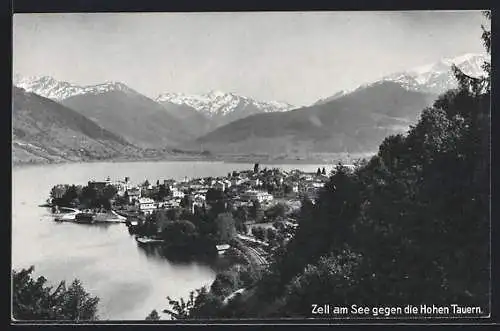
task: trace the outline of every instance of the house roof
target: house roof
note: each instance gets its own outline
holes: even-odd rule
[[[149,198],[140,198],[139,201],[139,203],[154,203],[154,200],[153,200]]]

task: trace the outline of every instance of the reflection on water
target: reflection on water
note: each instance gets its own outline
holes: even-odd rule
[[[145,256],[152,258],[161,258],[159,259],[165,258],[161,253],[161,249],[157,246],[159,245],[141,245],[138,243],[137,242],[137,247],[138,251],[144,254],[145,254]]]
[[[89,227],[93,227],[97,229],[106,230],[110,227],[120,225],[118,222],[118,224],[106,223],[91,223],[93,224],[85,223],[72,223],[75,224],[78,226]]]
[[[217,262],[217,256],[211,257],[195,257],[188,255],[184,255],[180,252],[176,251],[171,251],[167,249],[159,244],[154,244],[146,245],[137,243],[137,248],[140,253],[151,259],[163,260],[167,260],[172,263],[178,266],[188,266],[194,263],[206,266],[214,270]]]
[[[110,175],[113,179],[129,177],[134,185],[147,179],[151,182],[158,179],[211,176],[222,176],[233,170],[253,169],[253,164],[238,164],[203,162],[132,162],[128,163],[105,163],[71,164],[14,168],[12,176],[12,263],[14,268],[26,268],[35,265],[35,276],[44,275],[50,283],[55,285],[62,280],[69,282],[78,277],[88,292],[100,298],[99,313],[101,319],[127,320],[143,320],[154,308],[161,312],[168,304],[166,296],[176,298],[188,296],[190,291],[212,283],[215,277],[214,269],[206,262],[183,262],[166,259],[159,248],[140,247],[134,238],[128,232],[125,224],[109,224],[105,223],[83,224],[54,221],[49,209],[38,206],[45,203],[51,188],[58,184],[84,185],[92,178],[103,179]],[[301,166],[290,165],[288,169],[301,168],[308,171],[314,171],[319,165]]]

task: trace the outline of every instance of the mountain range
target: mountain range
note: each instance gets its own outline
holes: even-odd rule
[[[231,123],[213,131],[191,143],[185,148],[196,148],[217,153],[254,153],[287,157],[292,156],[307,155],[313,153],[359,153],[373,151],[387,135],[406,131],[410,125],[416,121],[422,109],[430,105],[437,95],[407,90],[394,82],[382,81],[327,102],[282,113],[270,113],[253,115]]]
[[[261,101],[232,93],[227,93],[219,91],[209,91],[211,92],[199,95],[176,93],[165,93],[158,96],[156,101],[164,105],[174,104],[189,107],[205,117],[208,124],[207,128],[207,132],[236,120],[258,113],[281,112],[290,110],[296,107],[284,102],[270,101]]]
[[[102,125],[114,131],[119,123],[113,124],[102,116],[104,112],[114,119],[111,108],[118,108],[124,106],[114,104],[121,99],[135,99],[133,106],[139,109],[150,109],[161,110],[176,119],[169,118],[169,121],[173,123],[176,130],[184,131],[182,133],[176,132],[177,138],[166,139],[157,143],[162,144],[166,143],[175,144],[179,141],[183,141],[192,136],[202,135],[218,127],[253,114],[278,111],[286,111],[295,107],[287,103],[272,101],[261,101],[232,93],[213,91],[200,95],[175,93],[164,93],[152,99],[141,94],[121,82],[106,82],[101,84],[82,86],[63,81],[59,81],[49,76],[39,76],[23,77],[17,74],[14,78],[14,85],[29,91],[64,104],[98,121],[103,121]],[[151,139],[146,137],[132,137],[131,141],[142,145],[155,146]],[[157,132],[164,136],[164,132]],[[173,128],[167,125],[168,130]],[[119,121],[124,121],[126,116]]]
[[[165,111],[164,107],[122,83],[118,82],[106,82],[101,84],[86,86],[81,86],[62,81],[58,81],[51,77],[45,76],[24,78],[17,76],[14,81],[15,85],[25,90],[53,100],[69,108],[74,110],[108,130],[123,137],[130,143],[145,148],[157,148],[175,145],[180,142],[193,137],[193,133],[188,130],[181,120]]]
[[[328,98],[319,101],[310,106],[282,113],[262,114],[247,117],[217,129],[198,139],[189,147],[219,153],[254,153],[268,155],[280,155],[287,157],[298,155],[308,155],[316,153],[373,152],[386,136],[407,131],[410,125],[416,122],[422,110],[432,104],[439,94],[458,86],[452,71],[452,65],[455,65],[468,75],[476,77],[484,75],[482,65],[487,58],[480,54],[466,54],[452,59],[443,59],[435,63],[386,76],[374,82],[364,84],[353,90],[341,91]]]
[[[163,93],[154,98],[150,98],[119,82],[109,82],[87,86],[81,86],[45,76],[37,77],[14,77],[14,85],[24,90],[15,90],[14,103],[25,105],[22,112],[14,116],[17,142],[23,134],[22,125],[33,126],[36,113],[26,111],[28,107],[39,108],[41,103],[47,108],[55,108],[56,113],[69,112],[74,121],[76,113],[114,137],[109,139],[130,149],[162,149],[175,148],[199,152],[208,151],[220,154],[260,154],[286,157],[316,153],[365,152],[374,150],[387,135],[404,131],[416,121],[422,109],[430,105],[439,94],[457,85],[451,70],[452,63],[471,76],[483,75],[481,66],[486,57],[479,54],[466,54],[459,57],[441,60],[435,63],[392,74],[370,83],[363,84],[354,89],[340,91],[307,107],[298,108],[283,102],[257,100],[233,93],[213,91],[200,95],[193,95],[178,93]],[[45,141],[50,148],[49,134],[58,135],[58,130],[65,131],[62,122],[56,131],[48,131]],[[34,103],[20,102],[27,99],[39,101]],[[90,140],[104,142],[91,135]]]

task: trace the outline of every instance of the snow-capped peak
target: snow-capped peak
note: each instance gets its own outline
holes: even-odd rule
[[[447,90],[457,87],[457,82],[451,69],[452,65],[455,65],[465,73],[472,77],[477,77],[484,76],[485,73],[482,67],[485,61],[490,61],[489,55],[477,53],[467,53],[455,57],[443,58],[436,62],[414,67],[402,72],[398,72],[385,76],[374,82],[365,83],[348,90],[342,90],[329,97],[320,100],[314,104],[322,104],[341,97],[368,86],[385,81],[389,81],[397,83],[404,88],[410,90],[438,94],[445,92]]]
[[[226,93],[219,90],[212,90],[208,92],[207,95],[214,98],[226,97],[228,95],[232,95],[232,93]]]
[[[463,65],[466,63],[476,63],[479,61],[484,62],[485,60],[489,60],[487,55],[478,53],[468,53],[452,58],[446,58],[442,59],[443,62],[451,65],[453,63],[457,65]]]
[[[63,81],[59,81],[49,76],[30,76],[24,77],[18,74],[14,75],[13,84],[18,87],[22,88],[28,92],[35,93],[44,97],[59,101],[78,95],[89,94],[99,94],[114,91],[121,91],[127,93],[138,93],[122,83],[114,81],[109,81],[99,84],[82,86]]]
[[[479,77],[485,74],[482,66],[485,61],[489,61],[488,56],[483,54],[468,53],[462,55],[450,58],[444,58],[434,63],[416,67],[406,71],[392,74],[381,79],[385,81],[391,81],[399,83],[404,87],[410,90],[435,93],[438,94],[450,89],[454,88],[458,85],[451,69],[452,65],[455,65],[465,73],[473,77]]]
[[[87,94],[88,93],[95,93],[95,94],[108,92],[113,91],[120,91],[129,93],[132,92],[136,92],[130,88],[126,85],[120,82],[114,81],[107,81],[107,82],[95,85],[85,86],[83,87]]]
[[[175,93],[164,93],[159,95],[156,99],[157,102],[162,103],[168,102],[180,105],[187,105],[204,114],[210,117],[217,116],[225,116],[237,110],[248,109],[248,106],[255,108],[253,112],[271,112],[292,110],[293,106],[287,103],[275,101],[260,101],[232,93],[223,92],[219,90],[212,90],[207,93],[197,95],[193,94]]]

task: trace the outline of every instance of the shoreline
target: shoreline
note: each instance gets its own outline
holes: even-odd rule
[[[358,157],[345,157],[338,156],[335,161],[333,156],[328,158],[303,158],[299,159],[293,158],[273,159],[262,156],[238,155],[196,156],[170,156],[162,157],[128,158],[99,159],[87,160],[71,160],[44,162],[11,162],[12,169],[17,169],[41,166],[51,166],[71,164],[94,163],[123,163],[146,162],[209,162],[232,163],[247,163],[249,164],[258,163],[262,165],[299,164],[325,164],[333,165],[341,161],[345,164],[351,164],[355,159],[370,158],[374,153],[367,153],[363,154],[352,154]]]
[[[154,245],[161,244],[161,257],[166,259],[170,264],[192,262],[205,264],[214,271],[215,279],[206,287],[210,290],[215,281],[229,272],[233,273],[237,277],[242,277],[241,271],[236,272],[233,270],[235,265],[242,265],[244,272],[260,273],[261,269],[269,263],[268,256],[271,252],[260,253],[248,245],[248,243],[243,243],[237,234],[237,241],[239,244],[231,244],[232,249],[230,254],[218,255],[216,251],[215,254],[206,254],[209,250],[208,246],[200,250],[196,248],[197,245],[184,247],[165,245],[165,242],[153,242]],[[292,159],[264,160],[256,158],[251,161],[252,156],[234,155],[230,157],[224,156],[213,157],[201,156],[189,156],[183,155],[176,157],[166,157],[124,159],[94,160],[59,162],[55,162],[50,165],[60,165],[72,163],[77,163],[81,164],[90,163],[106,163],[139,162],[171,162],[176,161],[181,162],[185,161],[196,162],[245,163],[251,164],[255,162],[259,163],[264,166],[270,164],[309,164],[314,163],[319,164],[326,161],[315,159],[303,159],[297,160]],[[128,233],[133,236],[137,245],[141,246],[141,250],[148,253],[151,242],[138,240],[137,233],[132,232],[126,221],[113,222],[101,221],[91,222],[92,226],[98,226],[107,227],[113,224],[123,224],[127,225]],[[19,166],[24,167],[38,166],[37,164],[30,163]],[[61,221],[62,222],[81,224],[81,222],[70,220]],[[126,216],[115,212],[111,210],[122,217]],[[232,291],[236,289],[228,288]],[[192,289],[196,291],[197,287]]]

